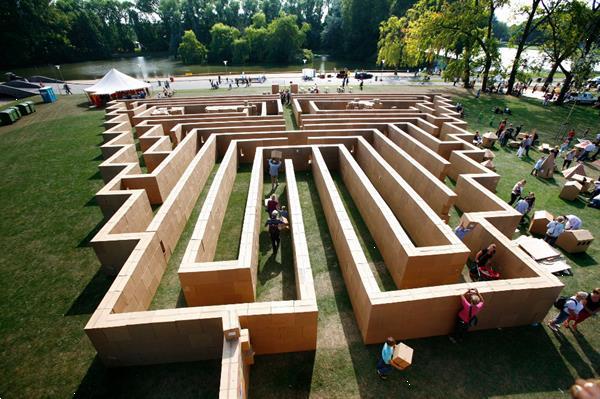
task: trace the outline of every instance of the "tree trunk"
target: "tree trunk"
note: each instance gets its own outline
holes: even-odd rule
[[[492,61],[491,55],[488,55],[486,52],[485,59],[485,63],[482,78],[482,85],[481,89],[484,93],[485,92],[487,88],[487,84],[490,70],[491,69]]]
[[[552,66],[550,71],[544,83],[542,90],[543,91],[545,92],[548,87],[552,82],[554,75],[558,68],[561,61],[556,61]]]
[[[529,12],[527,21],[517,47],[517,52],[514,60],[509,79],[507,89],[507,94],[512,94],[513,87],[515,83],[516,79],[516,75],[518,71],[520,62],[521,55],[523,51],[528,38],[531,32],[531,28],[536,11],[537,8],[541,0],[533,0],[530,12]]]
[[[564,71],[566,76],[565,80],[564,80],[562,88],[556,101],[555,100],[555,105],[562,105],[564,104],[564,100],[566,95],[570,89],[571,83],[573,79],[573,74],[569,72]]]
[[[471,49],[468,45],[465,49],[464,61],[463,80],[463,87],[465,88],[469,88],[470,86],[470,67]]]

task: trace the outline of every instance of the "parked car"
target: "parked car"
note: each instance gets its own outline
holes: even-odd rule
[[[358,72],[356,72],[354,77],[356,78],[354,79],[361,80],[370,79],[374,76],[372,74],[362,71]]]
[[[336,78],[340,79],[344,79],[344,78],[348,77],[348,71],[344,70],[337,72]]]
[[[588,80],[588,84],[593,88],[594,87],[599,87],[600,85],[600,76],[598,76],[592,79]]]
[[[566,98],[565,103],[571,102],[575,102],[577,104],[594,104],[598,99],[596,95],[595,97],[592,93],[586,92],[582,93],[580,93],[576,95],[571,95],[567,100]]]

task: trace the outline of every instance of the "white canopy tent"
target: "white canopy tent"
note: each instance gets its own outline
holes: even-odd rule
[[[90,102],[97,107],[101,107],[112,100],[124,98],[144,98],[151,93],[149,91],[151,84],[136,79],[124,74],[113,68],[98,82],[89,88],[83,90],[88,95]]]
[[[85,92],[92,95],[111,95],[119,92],[123,92],[147,89],[152,86],[148,83],[131,77],[113,68],[108,72],[104,76],[99,82],[88,88],[84,89]]]

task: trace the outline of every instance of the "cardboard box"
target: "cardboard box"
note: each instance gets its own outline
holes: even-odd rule
[[[577,199],[582,189],[582,185],[575,181],[567,181],[561,191],[559,197],[566,200],[572,201]]]
[[[408,368],[412,363],[413,352],[414,352],[412,348],[402,343],[398,343],[394,348],[394,352],[392,358],[391,364],[395,367],[402,370]]]
[[[271,158],[274,159],[274,158],[281,159],[282,157],[282,152],[277,150],[273,150],[271,153]]]

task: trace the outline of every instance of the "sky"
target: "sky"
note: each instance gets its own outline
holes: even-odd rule
[[[496,11],[496,16],[498,20],[508,24],[509,25],[513,25],[524,21],[526,16],[521,15],[516,12],[520,7],[526,4],[532,2],[527,0],[511,0],[507,5],[497,10]]]

